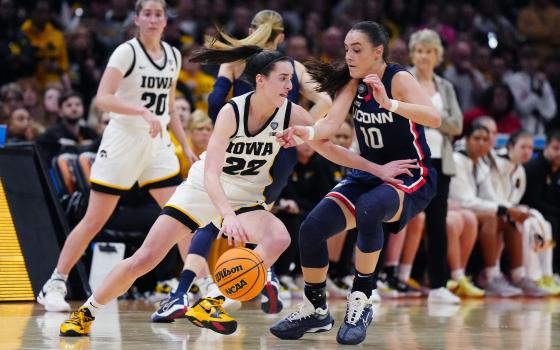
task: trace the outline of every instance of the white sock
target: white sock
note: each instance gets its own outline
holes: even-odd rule
[[[86,306],[90,311],[93,317],[95,317],[97,312],[104,308],[105,305],[103,305],[94,300],[93,293],[83,305],[84,306]]]
[[[410,264],[401,264],[399,267],[399,271],[398,276],[401,281],[406,282],[409,280],[412,268],[412,265]]]
[[[464,270],[462,269],[454,269],[453,271],[452,269],[451,275],[452,279],[456,281],[460,281],[461,279],[465,277]]]
[[[492,279],[500,276],[500,270],[498,266],[491,266],[493,267],[489,267],[485,268],[485,271],[486,277],[488,281],[492,280]]]
[[[69,276],[61,273],[55,268],[51,276],[51,279],[55,279],[64,280],[66,282]]]
[[[526,276],[524,266],[521,266],[517,268],[511,270],[511,277],[513,282],[517,282],[519,281]]]

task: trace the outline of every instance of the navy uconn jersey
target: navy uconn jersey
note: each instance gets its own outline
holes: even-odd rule
[[[424,135],[424,127],[402,116],[380,107],[371,94],[366,84],[360,81],[352,106],[351,110],[361,156],[378,164],[385,164],[394,160],[407,159],[417,159],[421,169],[410,169],[414,176],[402,175],[398,178],[404,181],[404,185],[397,185],[398,188],[408,193],[413,192],[424,184],[429,170],[425,167],[430,165],[430,151]],[[382,78],[388,97],[392,98],[391,90],[392,80],[395,74],[401,71],[406,71],[402,66],[390,63],[387,66]],[[376,179],[375,177],[367,173],[353,169],[349,175],[360,180],[366,181]]]

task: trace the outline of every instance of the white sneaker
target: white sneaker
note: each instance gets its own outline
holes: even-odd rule
[[[449,304],[460,304],[460,298],[455,295],[446,288],[441,286],[440,288],[430,290],[428,296],[428,303]]]
[[[37,298],[37,302],[38,302],[45,307],[46,311],[57,312],[70,312],[70,305],[65,301],[65,297],[67,293],[66,284],[64,280],[58,279],[49,279],[45,284],[42,289]]]
[[[287,288],[288,292],[289,290],[290,297],[297,298],[302,298],[303,296],[303,290],[297,285],[292,277],[287,275],[284,275],[279,277],[280,284]],[[288,298],[284,298],[281,291],[281,298],[285,300],[289,299]]]
[[[376,289],[381,298],[385,299],[389,299],[398,298],[399,295],[397,291],[391,288],[385,283],[382,281],[378,280],[377,283],[377,289]]]
[[[215,297],[221,296],[225,298],[224,302],[222,306],[226,311],[231,312],[239,310],[243,304],[239,301],[235,300],[225,297],[221,292],[215,283],[212,283],[208,285],[207,292],[204,297],[217,298]]]

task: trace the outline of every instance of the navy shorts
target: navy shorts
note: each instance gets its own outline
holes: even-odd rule
[[[384,230],[394,233],[398,233],[410,220],[425,209],[436,194],[436,188],[437,174],[434,168],[426,167],[427,176],[417,178],[403,177],[404,184],[396,187],[403,190],[405,194],[401,216],[399,220],[391,223],[384,223]],[[354,170],[348,174],[345,178],[326,195],[326,197],[338,198],[350,211],[355,216],[355,204],[361,195],[384,183],[380,179],[370,175],[366,176],[355,176],[359,173]]]
[[[297,152],[296,147],[286,148],[282,147],[276,156],[271,171],[272,183],[265,188],[264,195],[266,204],[270,204],[276,201],[279,197],[284,188],[285,188],[297,162]]]

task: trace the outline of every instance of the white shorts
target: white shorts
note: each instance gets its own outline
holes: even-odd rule
[[[170,216],[176,219],[189,228],[193,232],[200,227],[203,227],[210,223],[214,223],[218,228],[221,227],[222,219],[221,215],[212,202],[201,182],[197,179],[189,176],[182,184],[178,186],[174,193],[164,207],[162,213]],[[254,210],[260,210],[265,209],[264,196],[260,193],[246,189],[243,189],[239,186],[222,182],[222,186],[231,206],[237,214]]]
[[[142,129],[121,125],[112,120],[104,131],[100,146],[91,170],[90,181],[92,189],[101,192],[119,195],[128,190],[138,181],[140,187],[151,188],[159,188],[178,185],[181,181],[179,175],[179,163],[174,151],[174,147],[166,130],[163,131],[162,137],[151,138],[146,129]]]

